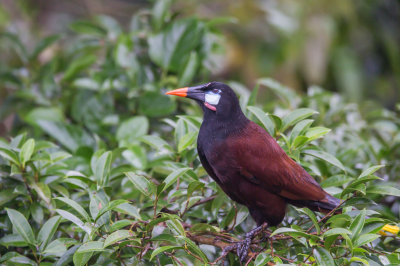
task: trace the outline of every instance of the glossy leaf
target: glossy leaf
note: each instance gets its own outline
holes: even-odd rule
[[[104,242],[103,248],[105,248],[123,239],[128,238],[134,236],[134,235],[131,231],[127,230],[119,230],[115,232],[108,236]]]
[[[57,197],[59,198],[54,198],[61,201],[62,201],[66,203],[78,212],[81,216],[83,218],[88,222],[91,221],[90,217],[86,211],[77,203],[74,201],[67,198]]]
[[[29,161],[33,153],[35,147],[35,143],[34,139],[29,139],[29,140],[25,142],[21,149],[20,154],[20,160],[22,164],[23,167],[25,167],[26,162]]]
[[[308,149],[306,150],[302,150],[302,153],[316,157],[338,167],[344,171],[345,171],[345,169],[342,163],[336,158],[330,154],[323,151],[317,150],[312,150]]]
[[[365,217],[366,213],[365,210],[363,210],[357,215],[351,224],[349,228],[350,231],[352,231],[352,240],[357,238],[361,232],[365,222]]]
[[[275,130],[275,125],[271,118],[263,111],[259,108],[252,106],[248,106],[247,109],[251,111],[260,121],[264,126],[268,132],[271,136],[275,136],[276,131]]]
[[[333,259],[330,253],[326,250],[322,248],[318,247],[316,247],[316,249],[314,251],[314,256],[316,261],[319,266],[335,266],[334,260]]]
[[[42,251],[45,249],[50,242],[54,235],[61,221],[61,217],[59,216],[55,216],[46,221],[45,223],[40,230],[37,237],[38,242],[41,243],[39,250]]]
[[[129,179],[135,186],[137,189],[141,191],[144,195],[149,196],[150,196],[151,192],[152,192],[151,190],[150,181],[146,178],[142,176],[137,175],[133,172],[125,172],[126,175]]]
[[[284,132],[289,126],[293,125],[306,118],[314,114],[319,113],[309,108],[301,108],[293,111],[286,116],[284,118],[282,121],[282,125],[280,129],[281,132]]]
[[[6,209],[7,211],[8,216],[17,232],[26,242],[33,245],[36,241],[35,242],[35,237],[33,233],[32,229],[30,225],[24,216],[19,212],[15,210],[11,209]]]

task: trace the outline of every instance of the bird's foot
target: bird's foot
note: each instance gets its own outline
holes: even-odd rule
[[[250,231],[245,235],[245,239],[237,243],[224,248],[223,253],[224,255],[235,249],[236,249],[237,256],[238,255],[241,262],[245,262],[246,259],[248,254],[248,251],[250,247],[252,240],[256,234],[257,233],[265,227],[261,226],[260,226]]]

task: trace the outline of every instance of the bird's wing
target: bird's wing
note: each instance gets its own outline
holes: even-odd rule
[[[290,158],[273,138],[264,130],[255,123],[250,122],[244,131],[237,134],[228,139],[230,151],[235,154],[236,162],[240,170],[241,175],[245,177],[250,181],[258,185],[271,192],[273,192],[291,200],[308,201],[319,201],[324,199],[327,194],[311,176],[299,165]]]

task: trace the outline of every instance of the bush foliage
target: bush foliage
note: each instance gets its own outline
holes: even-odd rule
[[[232,202],[206,173],[197,156],[196,140],[201,121],[201,110],[190,101],[163,96],[166,90],[208,81],[223,54],[223,37],[218,30],[218,23],[225,23],[227,19],[201,20],[195,17],[181,18],[170,11],[170,1],[158,1],[152,10],[142,10],[133,16],[128,30],[123,29],[112,17],[98,16],[91,21],[76,21],[70,25],[73,34],[49,36],[41,40],[29,52],[16,35],[2,32],[1,40],[7,42],[18,59],[2,70],[0,84],[8,96],[0,108],[0,119],[15,113],[12,139],[0,139],[0,264],[9,265],[203,265],[240,264],[235,253],[222,254],[220,250],[239,240],[255,225],[246,208]],[[398,231],[400,191],[398,185],[400,132],[398,115],[369,102],[361,104],[347,103],[340,96],[316,87],[309,87],[307,95],[301,95],[269,78],[261,78],[252,91],[237,82],[228,82],[240,98],[241,105],[247,116],[264,127],[278,142],[288,154],[318,180],[324,189],[342,200],[343,214],[325,216],[306,209],[289,208],[286,218],[280,226],[265,230],[270,241],[260,241],[261,234],[253,242],[247,265],[396,265],[400,264]],[[277,97],[267,102],[255,102],[260,89],[273,91]]]

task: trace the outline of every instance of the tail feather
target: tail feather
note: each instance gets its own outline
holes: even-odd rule
[[[319,201],[295,200],[297,201],[291,200],[290,199],[289,203],[297,207],[306,207],[313,211],[316,211],[324,213],[328,213],[339,206],[341,200],[334,197],[326,193],[326,194],[325,198]],[[341,210],[336,210],[335,213],[341,213]]]

